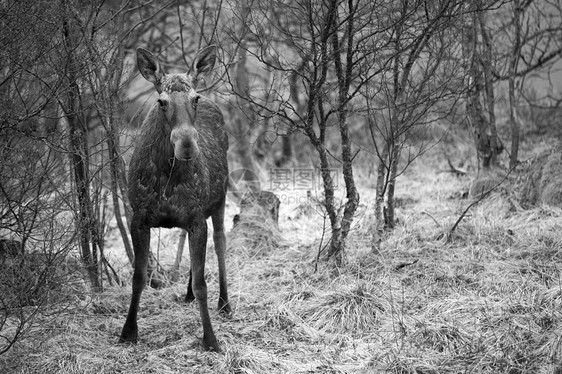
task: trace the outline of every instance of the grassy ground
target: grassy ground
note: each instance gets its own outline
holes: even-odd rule
[[[23,341],[0,358],[0,373],[399,373],[562,373],[562,290],[561,275],[562,253],[562,210],[548,207],[521,210],[508,189],[493,194],[470,211],[447,242],[444,236],[469,202],[460,198],[463,191],[467,191],[471,180],[440,172],[426,162],[417,162],[398,182],[398,224],[377,253],[372,253],[369,244],[369,210],[373,197],[372,184],[365,176],[360,181],[362,201],[349,242],[346,267],[336,270],[322,262],[314,272],[324,221],[313,205],[284,204],[281,208],[279,237],[275,232],[254,234],[249,240],[232,236],[228,257],[230,296],[235,309],[232,320],[220,317],[214,307],[211,313],[216,334],[223,349],[221,354],[203,352],[198,344],[202,334],[196,305],[182,303],[186,280],[160,290],[147,289],[143,295],[139,319],[140,341],[136,347],[116,344],[128,307],[131,287],[114,287],[80,302],[74,307],[39,320]],[[172,266],[177,232],[160,231],[161,245],[160,256],[164,266]],[[213,308],[218,297],[218,279],[214,254],[210,250],[207,261],[209,294]],[[236,208],[230,205],[227,219],[231,220]],[[129,283],[128,270],[124,265],[121,270]]]

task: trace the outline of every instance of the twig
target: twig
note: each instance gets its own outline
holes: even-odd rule
[[[471,208],[476,205],[487,197],[490,193],[496,189],[502,184],[503,184],[513,170],[511,168],[502,180],[494,186],[487,191],[482,193],[478,199],[469,204],[466,208],[461,214],[454,224],[448,232],[445,241],[447,244],[450,240],[454,231]]]
[[[463,176],[467,175],[468,172],[465,170],[454,166],[449,158],[447,158],[447,161],[450,168],[449,172],[455,173],[455,174],[459,176]]]
[[[415,260],[408,262],[403,262],[395,266],[394,269],[397,270],[401,269],[407,266],[410,266],[416,264],[419,260],[420,259],[415,259]]]
[[[324,218],[323,225],[322,235],[320,241],[318,249],[317,257],[316,258],[314,272],[317,273],[318,268],[318,264],[320,257],[321,254],[325,249],[330,242],[329,240],[323,247],[322,245],[324,238],[326,230],[326,214],[322,217]]]
[[[438,227],[441,227],[440,223],[435,219],[432,215],[425,211],[424,210],[421,214],[427,215],[429,217],[433,220]]]
[[[113,274],[113,277],[117,285],[122,285],[122,284],[119,277],[117,273],[113,267],[109,262],[105,256],[104,257],[103,255],[102,260],[105,265],[106,271],[106,275],[108,276],[108,280],[111,281],[111,277],[110,276],[109,271],[110,269]]]

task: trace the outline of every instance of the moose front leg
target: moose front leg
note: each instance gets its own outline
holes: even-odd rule
[[[219,313],[229,316],[231,315],[231,307],[228,298],[227,284],[226,263],[225,257],[226,247],[226,239],[224,229],[224,214],[225,206],[223,201],[222,207],[212,216],[213,230],[214,230],[213,239],[218,262],[220,291],[218,303],[218,309]]]
[[[147,281],[147,272],[150,236],[150,227],[138,224],[138,220],[133,218],[131,226],[131,234],[135,255],[133,281],[132,282],[132,294],[131,301],[126,321],[123,328],[119,341],[120,343],[127,342],[136,343],[138,340],[138,334],[137,317],[141,295]]]
[[[189,241],[190,251],[192,288],[193,294],[198,302],[203,329],[203,346],[205,350],[212,350],[218,352],[220,351],[211,323],[207,302],[207,288],[204,276],[206,253],[207,231],[207,221],[203,218],[196,221],[189,230]]]

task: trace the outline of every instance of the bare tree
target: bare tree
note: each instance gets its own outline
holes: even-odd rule
[[[256,118],[252,107],[251,100],[246,100],[250,95],[249,89],[250,85],[249,78],[246,34],[248,33],[248,27],[244,20],[247,20],[250,13],[250,5],[248,0],[244,0],[236,3],[241,22],[236,22],[234,31],[238,44],[234,51],[233,55],[237,57],[232,66],[227,66],[226,72],[231,90],[236,94],[231,98],[234,102],[229,105],[228,109],[231,119],[231,129],[233,130],[234,140],[233,146],[238,156],[240,165],[247,170],[254,170],[253,160],[249,133],[256,127]]]
[[[56,301],[61,306],[65,297],[73,294],[71,281],[66,270],[62,265],[74,247],[76,236],[72,227],[72,195],[67,188],[67,165],[61,151],[61,134],[57,132],[57,100],[64,86],[61,81],[55,78],[49,64],[53,57],[52,50],[60,45],[60,31],[55,20],[59,20],[59,7],[51,3],[45,4],[33,1],[8,1],[0,3],[0,24],[4,34],[0,41],[0,55],[4,63],[0,71],[0,90],[2,101],[0,108],[0,221],[0,342],[0,354],[7,352],[14,344],[23,337],[37,315],[43,313],[48,303]]]
[[[374,208],[375,226],[373,230],[372,247],[377,248],[385,228],[393,229],[394,225],[394,194],[397,177],[431,144],[425,143],[415,145],[415,139],[426,130],[428,125],[447,115],[460,95],[461,86],[456,67],[457,63],[451,53],[458,48],[458,43],[451,31],[451,26],[462,16],[462,1],[444,1],[434,2],[430,5],[424,1],[403,1],[396,4],[395,10],[384,14],[389,26],[385,31],[388,44],[382,46],[383,50],[380,65],[388,65],[365,91],[370,132],[378,161],[376,185],[376,198]],[[408,150],[404,167],[398,168],[404,149]]]
[[[479,0],[466,6],[467,14],[463,31],[463,57],[465,69],[467,90],[466,97],[466,120],[472,131],[476,147],[479,170],[487,171],[497,164],[497,156],[504,149],[498,137],[494,112],[495,107],[493,82],[491,78],[490,68],[491,60],[491,44],[486,22],[485,14],[487,8],[484,0]]]
[[[516,117],[515,74],[519,63],[521,47],[521,15],[523,11],[523,5],[520,0],[514,0],[513,5],[513,20],[514,38],[511,56],[509,64],[508,92],[509,102],[509,115],[512,134],[511,141],[512,139],[509,168],[514,169],[517,165],[519,145],[520,139],[519,135],[520,131],[520,126],[518,118]]]
[[[490,28],[498,37],[493,46],[496,61],[492,72],[494,81],[508,81],[509,120],[511,131],[511,142],[509,168],[513,169],[517,165],[520,141],[521,119],[518,108],[521,97],[526,98],[525,92],[530,86],[528,78],[533,74],[540,74],[550,78],[550,72],[562,56],[562,2],[555,1],[514,0],[491,12],[495,22],[490,22]],[[551,96],[550,92],[545,92],[540,99],[545,104],[555,104],[560,101],[559,97]]]
[[[380,51],[380,45],[388,44],[388,40],[378,40],[387,24],[378,25],[372,21],[379,18],[379,7],[384,8],[389,5],[383,1],[375,3],[363,1],[293,2],[264,3],[255,0],[251,5],[247,20],[248,28],[246,50],[258,72],[269,71],[253,81],[261,82],[252,87],[253,94],[242,97],[253,105],[259,117],[265,121],[271,120],[275,125],[275,130],[282,134],[296,131],[304,135],[316,151],[318,159],[318,169],[323,182],[323,199],[331,230],[330,242],[326,257],[335,259],[337,264],[343,263],[345,243],[352,226],[353,219],[359,200],[353,172],[353,161],[358,149],[354,147],[353,135],[349,128],[349,120],[366,105],[362,98],[363,88],[370,84],[380,71],[386,68],[383,64],[377,66],[375,57]],[[341,204],[336,200],[333,173],[334,163],[342,168],[345,187],[345,197]],[[235,43],[240,46],[240,40],[234,39]],[[265,82],[262,76],[269,76]]]
[[[526,89],[526,79],[532,73],[540,73],[548,75],[550,70],[560,58],[562,51],[561,39],[562,31],[562,6],[559,1],[548,1],[520,0],[508,2],[479,0],[468,5],[463,31],[463,55],[467,77],[466,118],[473,131],[477,152],[479,169],[487,171],[498,164],[498,156],[504,149],[497,132],[497,126],[495,117],[496,95],[498,84],[502,81],[508,81],[509,122],[511,131],[510,169],[516,167],[520,140],[520,116],[518,115],[519,97]]]
[[[163,9],[172,3],[154,5],[149,1],[125,0],[109,4],[102,1],[85,4],[70,0],[61,0],[53,4],[49,2],[6,2],[3,21],[14,37],[2,39],[6,65],[2,71],[3,88],[12,102],[2,114],[2,118],[7,127],[23,133],[28,137],[41,140],[46,147],[68,157],[65,166],[72,174],[58,189],[67,192],[72,191],[76,205],[69,204],[68,209],[77,212],[75,221],[82,258],[94,289],[101,289],[104,274],[110,282],[116,277],[103,253],[103,235],[107,225],[108,205],[105,197],[108,192],[112,195],[113,209],[129,258],[132,259],[126,224],[122,220],[121,207],[127,209],[125,167],[121,154],[119,125],[123,107],[120,93],[127,80],[124,71],[127,46],[137,44],[140,37],[152,33],[151,20],[163,13]],[[34,24],[20,14],[29,14],[41,21]],[[38,119],[33,126],[28,125],[28,119]],[[56,132],[57,137],[49,135]]]

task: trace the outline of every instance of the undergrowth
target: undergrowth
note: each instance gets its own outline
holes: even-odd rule
[[[118,345],[117,340],[127,311],[130,288],[110,288],[93,298],[89,304],[66,310],[59,318],[39,321],[29,333],[29,337],[0,358],[0,373],[150,373],[547,373],[562,373],[562,280],[561,275],[562,245],[562,209],[541,206],[525,210],[517,206],[506,192],[493,194],[470,210],[447,242],[443,237],[469,202],[460,198],[459,189],[467,187],[470,180],[446,174],[424,174],[405,175],[397,194],[405,203],[397,209],[398,224],[376,253],[371,252],[369,242],[368,209],[373,192],[366,186],[361,190],[364,206],[350,235],[345,267],[336,270],[323,263],[314,270],[324,220],[316,210],[298,210],[298,215],[290,216],[296,207],[282,207],[279,231],[255,221],[231,232],[228,257],[230,297],[235,310],[231,319],[221,317],[214,308],[210,313],[223,353],[203,353],[199,343],[202,335],[197,306],[182,302],[186,279],[161,290],[147,289],[143,294],[139,319],[140,342],[137,346]],[[207,272],[210,306],[215,307],[218,296],[218,277],[213,250],[208,250]],[[229,215],[236,213],[234,207],[229,207]]]

